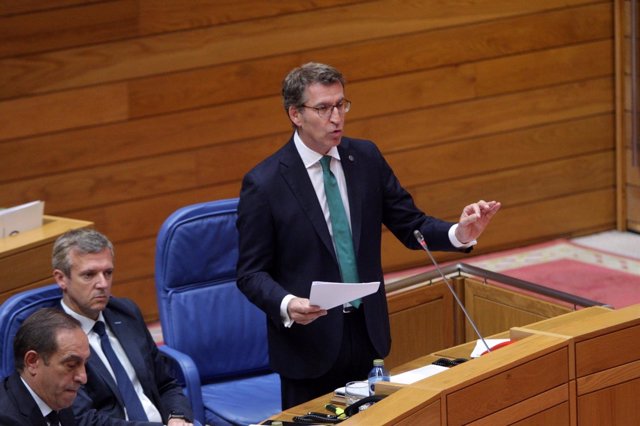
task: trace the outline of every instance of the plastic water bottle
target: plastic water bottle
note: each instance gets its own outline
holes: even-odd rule
[[[384,361],[381,359],[375,359],[373,362],[373,367],[368,376],[369,391],[369,395],[374,395],[375,391],[374,387],[376,382],[381,381],[385,381],[390,382],[390,377],[389,372],[385,369],[384,365]]]

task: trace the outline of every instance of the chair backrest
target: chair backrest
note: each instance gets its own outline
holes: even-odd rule
[[[269,370],[265,314],[246,299],[236,286],[236,266],[238,255],[238,239],[236,224],[238,199],[229,199],[192,205],[181,208],[168,217],[158,233],[156,248],[156,287],[163,337],[166,344],[189,355],[194,361],[199,371],[201,380],[204,384],[221,378],[251,374]]]
[[[18,329],[24,320],[32,313],[40,308],[49,307],[57,305],[62,296],[61,290],[56,283],[38,288],[29,290],[13,295],[0,306],[0,374],[4,377],[8,376],[14,370],[13,349],[13,340]]]

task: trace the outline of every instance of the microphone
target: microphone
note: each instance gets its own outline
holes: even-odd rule
[[[463,304],[454,290],[451,285],[449,281],[440,269],[439,265],[434,258],[427,245],[423,236],[419,230],[414,230],[414,236],[422,248],[425,250],[434,266],[435,266],[438,272],[443,279],[447,287],[451,293],[479,338],[487,349],[487,353],[492,351],[481,334],[478,329],[475,323],[470,316],[467,311]]]

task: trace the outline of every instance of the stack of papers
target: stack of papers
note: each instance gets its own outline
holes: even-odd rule
[[[43,222],[44,205],[44,201],[36,201],[9,208],[0,210],[0,238],[10,237],[29,230],[42,226]]]

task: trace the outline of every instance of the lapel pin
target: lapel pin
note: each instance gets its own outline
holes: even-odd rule
[[[354,162],[354,157],[353,155],[349,155],[348,158],[351,162]]]

